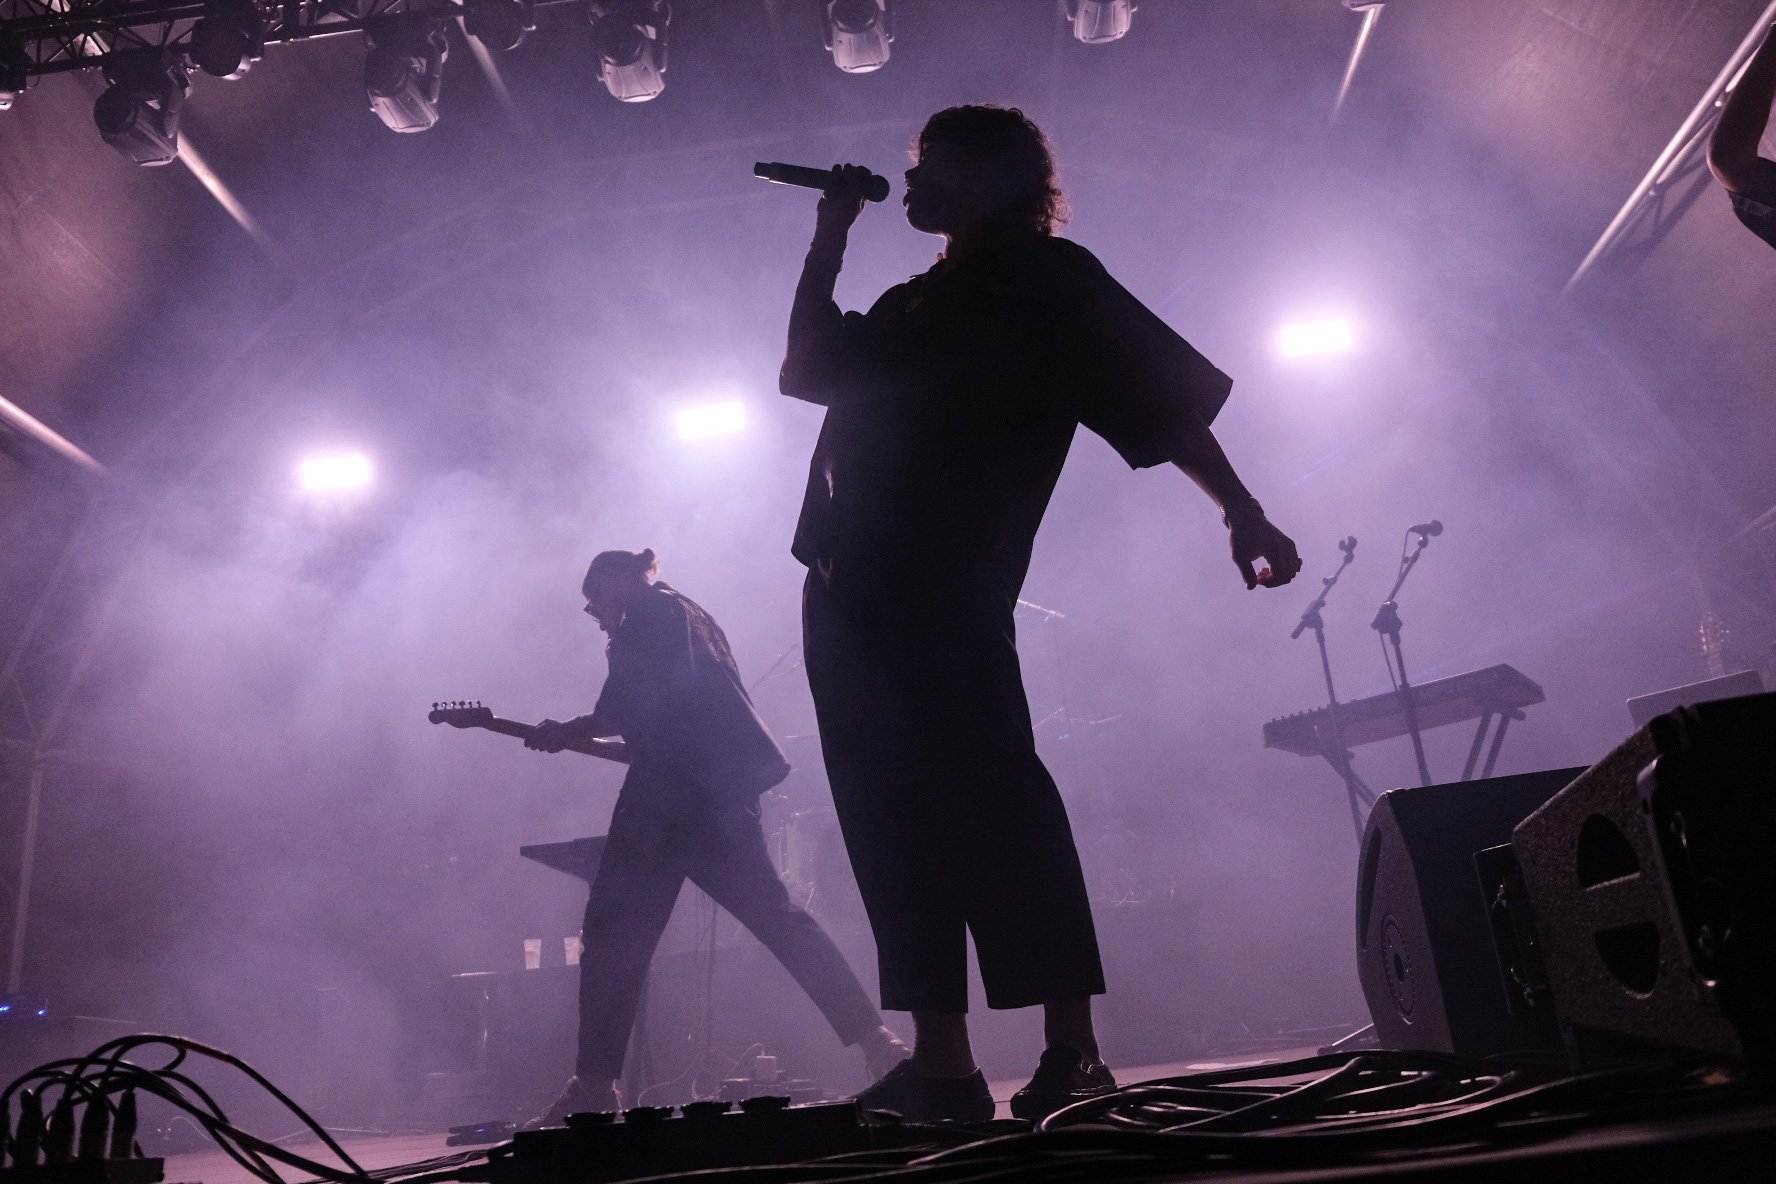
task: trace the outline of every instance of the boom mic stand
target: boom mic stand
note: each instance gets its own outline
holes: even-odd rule
[[[1417,546],[1408,552],[1403,548],[1397,579],[1370,625],[1384,640],[1383,653],[1386,660],[1388,643],[1393,647],[1393,667],[1397,669],[1396,689],[1400,697],[1422,785],[1430,785],[1432,780],[1424,748],[1411,688],[1405,668],[1401,643],[1402,620],[1398,612],[1397,596],[1428,544],[1432,534],[1441,532],[1441,523],[1432,523],[1436,530],[1410,528],[1407,535],[1418,534]]]
[[[1347,567],[1353,562],[1357,541],[1353,535],[1337,544],[1344,557],[1332,576],[1322,578],[1322,589],[1302,614],[1298,623],[1290,635],[1291,640],[1297,639],[1304,631],[1312,630],[1315,636],[1328,698],[1327,716],[1329,723],[1328,735],[1322,737],[1322,755],[1341,777],[1345,785],[1354,828],[1360,846],[1367,812],[1375,804],[1375,794],[1354,770],[1353,755],[1345,743],[1340,718],[1340,705],[1336,694],[1325,636],[1324,622],[1321,613],[1331,591]]]

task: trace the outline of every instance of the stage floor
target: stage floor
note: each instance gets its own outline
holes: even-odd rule
[[[1487,1184],[1500,1179],[1571,1181],[1608,1178],[1614,1184],[1776,1180],[1776,1100],[1767,1093],[1729,1108],[1668,1117],[1656,1116],[1609,1121],[1509,1147],[1452,1149],[1444,1154],[1410,1157],[1390,1164],[1240,1171],[1232,1168],[1187,1174],[1190,1179],[1238,1180],[1243,1184],[1328,1184],[1386,1180],[1393,1184],[1423,1181]],[[477,1149],[448,1147],[445,1132],[355,1133],[332,1132],[367,1171],[412,1164]],[[1318,1053],[1317,1047],[1268,1049],[1255,1053],[1181,1062],[1115,1067],[1118,1080],[1125,1084],[1193,1072],[1293,1061]],[[202,1151],[167,1157],[165,1179],[173,1184],[255,1184],[254,1178],[219,1151]],[[1008,1101],[1022,1079],[992,1081],[1000,1118],[1009,1118]],[[327,1155],[317,1142],[284,1143],[290,1149],[325,1162]],[[290,1169],[285,1176],[296,1181],[302,1174]],[[1157,1175],[1153,1179],[1186,1178]]]
[[[368,1133],[332,1132],[341,1145],[368,1171],[426,1160],[464,1150],[446,1145],[446,1132]],[[1183,1062],[1113,1067],[1119,1081],[1126,1083],[1179,1074],[1276,1061],[1285,1061],[1314,1054],[1318,1048],[1301,1047]],[[255,1179],[219,1150],[204,1150],[166,1157],[166,1180],[175,1184],[256,1184]],[[1009,1098],[1026,1083],[1024,1078],[991,1081],[992,1094],[998,1101],[997,1118],[1010,1118]],[[326,1149],[316,1140],[282,1143],[296,1153],[326,1162]],[[295,1179],[301,1174],[292,1170],[286,1173]]]

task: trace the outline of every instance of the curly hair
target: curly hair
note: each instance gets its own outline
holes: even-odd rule
[[[915,158],[922,156],[934,143],[949,144],[989,160],[1003,168],[1012,194],[1003,211],[1007,220],[1047,234],[1066,221],[1070,211],[1058,185],[1057,168],[1051,143],[1038,126],[1018,108],[982,104],[950,107],[933,115],[921,130],[914,147]]]

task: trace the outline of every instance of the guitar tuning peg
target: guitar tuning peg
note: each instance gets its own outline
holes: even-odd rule
[[[431,706],[434,711],[439,709],[440,705],[437,701],[434,701]]]

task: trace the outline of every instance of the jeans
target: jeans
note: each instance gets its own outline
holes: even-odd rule
[[[632,769],[616,806],[602,860],[590,889],[584,922],[580,988],[580,1042],[576,1073],[594,1080],[618,1078],[650,963],[684,881],[688,878],[736,918],[775,955],[814,1002],[842,1042],[853,1045],[882,1021],[836,946],[808,913],[792,903],[768,856],[754,798],[711,800],[706,792],[641,769]]]

